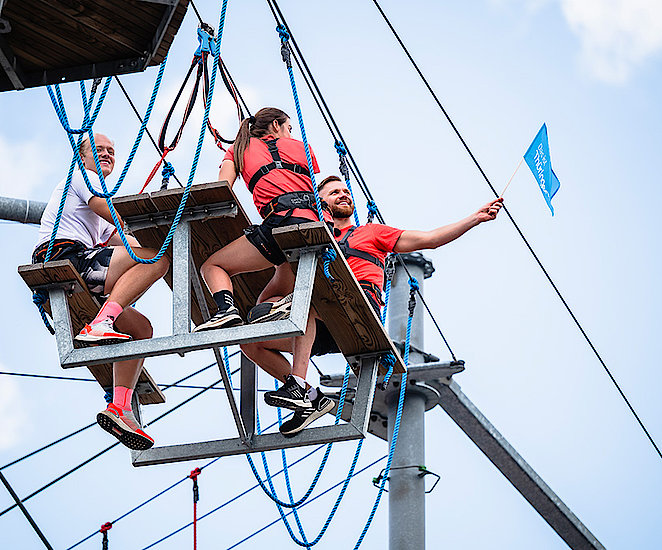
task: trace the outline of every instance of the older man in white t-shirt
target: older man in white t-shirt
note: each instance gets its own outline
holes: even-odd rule
[[[167,272],[169,264],[165,257],[152,264],[137,263],[129,256],[116,232],[106,200],[96,196],[89,190],[81,172],[76,170],[72,177],[49,260],[69,259],[85,281],[91,293],[106,301],[95,318],[75,339],[90,344],[105,344],[137,339],[146,339],[152,337],[152,328],[148,319],[131,306],[149,287]],[[113,402],[97,416],[97,422],[129,448],[140,450],[151,448],[154,440],[141,430],[131,410],[131,399],[145,359],[134,359],[113,363],[114,381]],[[66,182],[66,177],[56,187],[42,216],[38,242],[33,255],[33,262],[44,262]],[[115,153],[113,142],[105,135],[95,134],[94,141],[104,178],[110,175],[114,167]],[[81,145],[80,151],[89,181],[97,193],[103,192],[97,172],[90,142],[87,138]],[[139,258],[152,258],[157,253],[153,250],[142,248],[134,237],[127,236],[134,252]]]

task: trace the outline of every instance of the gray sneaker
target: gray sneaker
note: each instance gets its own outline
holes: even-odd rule
[[[197,332],[216,329],[219,328],[235,326],[244,324],[237,308],[233,306],[222,312],[218,312],[214,315],[206,322],[199,325],[192,330],[192,332]]]
[[[311,402],[312,407],[295,412],[292,418],[283,424],[279,429],[281,433],[286,437],[293,437],[317,419],[331,411],[334,406],[334,402],[322,393],[318,388],[317,390],[318,394],[316,399]]]
[[[271,321],[284,319],[289,317],[291,312],[293,292],[276,302],[266,302],[259,304],[252,308],[248,314],[247,319],[247,323],[255,323]]]

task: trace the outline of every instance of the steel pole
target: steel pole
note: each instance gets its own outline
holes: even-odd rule
[[[394,454],[388,483],[389,497],[389,550],[425,550],[425,483],[417,467],[425,465],[425,427],[424,418],[426,399],[424,394],[410,386],[406,393],[397,443]],[[389,334],[396,343],[404,342],[406,334],[410,285],[408,274],[398,261],[392,285],[388,308]],[[423,280],[431,275],[433,269],[431,263],[420,255],[402,255],[409,271],[419,282],[421,295],[423,293]],[[387,392],[386,401],[388,409],[388,443],[391,444],[400,388],[400,376],[394,378]],[[422,308],[417,307],[413,317],[410,343],[418,350],[423,350],[424,332]],[[410,353],[410,364],[423,363],[423,354],[412,349]]]
[[[30,224],[39,224],[42,215],[46,205],[46,203],[38,201],[34,201],[4,197],[0,197],[0,219]]]

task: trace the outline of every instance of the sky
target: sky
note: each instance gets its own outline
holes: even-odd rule
[[[507,207],[658,444],[662,442],[659,313],[662,302],[658,229],[660,190],[657,166],[662,128],[662,6],[653,0],[478,0],[470,2],[382,1],[383,7],[494,186],[502,190],[542,123],[547,123],[553,167],[561,183],[552,218],[531,173],[522,165],[505,195]],[[437,270],[424,284],[425,297],[456,356],[466,361],[466,370],[453,380],[607,549],[656,548],[662,536],[659,514],[662,467],[658,457],[507,217],[502,215],[441,249],[426,252]],[[279,3],[386,221],[404,229],[430,229],[466,217],[493,196],[371,2],[340,0],[330,3],[283,0]],[[567,546],[438,406],[426,414],[426,467],[442,476],[437,488],[426,497],[426,533],[428,548],[557,549]],[[181,479],[207,461],[134,468],[125,449],[115,448],[25,503],[55,548],[66,548]],[[0,94],[0,195],[45,201],[68,168],[72,153],[44,88]],[[0,375],[0,466],[90,423],[105,404],[97,384]],[[29,262],[38,228],[0,221],[0,284],[5,291],[0,326],[0,371],[87,377],[87,370],[60,370],[54,339],[47,332],[15,267]],[[222,44],[223,57],[251,110],[273,105],[295,115],[286,69],[280,60],[278,35],[265,2],[230,0]],[[191,481],[186,481],[115,524],[110,533],[110,548],[142,549],[191,521]],[[26,495],[115,441],[95,427],[3,471],[19,495]],[[159,445],[233,437],[233,423],[223,392],[211,390],[149,429]],[[275,506],[257,488],[199,522],[199,548],[227,548],[279,517]],[[384,465],[380,462],[356,476],[319,548],[353,548],[377,494],[370,481]],[[244,457],[221,458],[200,476],[199,515],[210,511],[256,484]],[[197,46],[194,13],[190,10],[174,42],[149,128],[156,136]],[[114,83],[95,128],[115,139],[118,175],[140,125]],[[297,73],[306,129],[324,175],[337,172],[337,158],[330,135]],[[145,366],[160,383],[170,383],[214,361],[211,351],[148,359]],[[0,548],[33,549],[42,546],[23,516],[16,509],[0,517]],[[171,293],[161,280],[140,301],[137,307],[151,318],[157,334],[169,334]],[[202,117],[199,105],[178,148],[169,157],[182,181],[188,175]],[[336,444],[318,486],[320,492],[344,479],[356,446],[351,443]],[[145,139],[119,194],[137,193],[158,156]],[[238,127],[233,102],[219,85],[210,117],[222,134],[232,136]],[[337,489],[302,509],[302,522],[313,539],[336,501]],[[121,77],[140,111],[144,113],[157,71],[153,67],[142,74]],[[276,524],[238,547],[295,548],[282,524]],[[221,154],[207,135],[194,182],[215,181]],[[383,548],[389,539],[386,497],[361,548]],[[305,492],[322,457],[320,452],[291,468],[295,497]],[[167,403],[142,409],[148,421],[197,391],[173,388],[167,392]],[[445,360],[451,359],[431,321],[426,319],[425,349]],[[362,468],[387,453],[385,442],[367,438],[357,468]],[[82,120],[77,84],[63,86],[71,122]],[[159,544],[159,548],[185,549],[192,544],[190,527]],[[196,3],[204,19],[217,27],[220,3],[200,0]],[[325,373],[343,372],[343,360],[334,356],[318,363]],[[204,387],[219,378],[210,368],[187,382]],[[258,218],[248,193],[238,182],[236,193],[253,219]],[[272,409],[260,407],[263,425],[276,420]],[[99,534],[78,548],[99,548]],[[13,503],[8,493],[0,492],[1,509]],[[271,453],[271,468],[280,469],[280,453]],[[357,195],[361,221],[365,221],[365,200]],[[270,389],[273,382],[264,375],[259,387]],[[292,461],[309,450],[287,452]]]

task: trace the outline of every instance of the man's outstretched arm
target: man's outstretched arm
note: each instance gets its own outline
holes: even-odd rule
[[[404,230],[394,248],[394,252],[405,253],[425,249],[434,249],[444,245],[456,239],[465,233],[470,229],[484,222],[494,220],[503,204],[503,198],[498,198],[488,203],[473,214],[457,222],[428,231]]]

